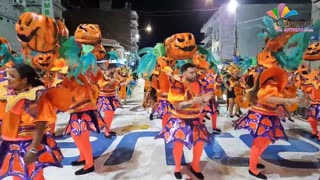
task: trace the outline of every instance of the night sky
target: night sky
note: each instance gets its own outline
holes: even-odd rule
[[[190,32],[194,34],[198,44],[199,44],[203,37],[200,30],[204,23],[211,17],[214,12],[214,10],[222,4],[228,2],[228,0],[156,0],[113,0],[113,8],[118,9],[124,7],[126,1],[130,1],[132,5],[132,9],[137,11],[139,16],[139,29],[144,28],[149,24],[153,27],[151,34],[140,30],[140,38],[139,47],[147,47],[154,46],[158,42],[163,42],[165,38],[175,33],[184,32]],[[62,0],[63,3],[68,9],[77,7],[80,8],[84,7],[89,8],[99,8],[99,0]],[[245,3],[256,3],[260,4],[271,3],[310,3],[310,0],[238,0],[238,2]],[[201,9],[201,11],[189,11],[195,9]],[[156,11],[168,11],[166,12],[154,12]],[[174,12],[167,12],[169,11],[176,11]]]

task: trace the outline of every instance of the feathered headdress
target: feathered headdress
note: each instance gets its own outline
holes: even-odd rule
[[[0,66],[3,66],[11,60],[14,64],[20,64],[24,62],[23,57],[13,57],[6,44],[1,44],[0,56],[4,57],[5,58],[1,61]]]
[[[77,77],[81,74],[85,74],[89,69],[95,74],[97,73],[96,56],[91,52],[94,48],[93,46],[89,45],[83,45],[81,46],[75,42],[75,38],[73,36],[63,43],[60,49],[60,56],[68,62],[69,66],[70,69],[68,74],[68,78],[73,77],[74,77],[76,81],[80,84],[84,84]],[[82,49],[82,56],[81,53],[81,47]]]
[[[216,73],[219,73],[219,70],[217,65],[221,64],[221,61],[215,59],[212,53],[206,49],[200,46],[196,46],[198,47],[198,52],[201,54],[205,55],[206,57],[207,62],[209,63],[211,68],[213,68]]]
[[[166,54],[165,46],[161,43],[156,43],[158,44],[154,47],[153,48],[149,47],[144,48],[139,51],[138,54],[140,55],[144,54],[141,58],[139,64],[138,69],[137,67],[136,73],[140,75],[146,73],[150,76],[152,75],[152,73],[156,67],[157,63],[157,58],[160,56],[165,56]]]

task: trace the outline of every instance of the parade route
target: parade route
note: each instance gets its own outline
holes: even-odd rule
[[[73,142],[71,137],[58,138],[57,141],[65,157],[63,163],[65,168],[45,168],[45,175],[48,180],[85,180],[89,179],[102,180],[116,179],[123,180],[128,179],[132,180],[136,179],[165,180],[175,179],[173,175],[174,167],[174,163],[172,155],[172,145],[166,145],[162,139],[154,140],[154,136],[161,130],[161,120],[157,119],[150,121],[148,112],[143,110],[140,105],[143,94],[141,90],[142,83],[141,81],[133,93],[135,95],[123,108],[116,111],[116,115],[111,128],[119,135],[110,139],[106,139],[102,133],[98,134],[92,134],[91,137],[95,159],[95,172],[82,176],[75,176],[74,172],[82,167],[74,167],[70,166],[70,162],[77,160],[79,153]],[[308,123],[297,119],[294,123],[288,121],[283,124],[289,137],[289,142],[279,141],[268,147],[262,156],[261,163],[267,166],[264,172],[271,180],[281,179],[294,180],[304,179],[305,180],[318,180],[320,176],[320,145],[319,141],[309,138],[309,134],[310,128]],[[220,110],[221,113],[218,118],[218,127],[224,131],[221,135],[213,135],[211,139],[212,143],[207,145],[202,156],[201,166],[206,179],[233,180],[242,179],[256,179],[248,174],[248,160],[252,139],[245,130],[235,131],[232,126],[232,120],[227,117],[225,106],[221,105]],[[192,152],[185,148],[183,162],[187,164],[191,162]],[[62,127],[68,121],[68,115],[62,114],[59,115],[58,127]],[[183,179],[195,179],[189,171],[187,166],[183,166]],[[211,121],[207,121],[206,124],[211,133]]]

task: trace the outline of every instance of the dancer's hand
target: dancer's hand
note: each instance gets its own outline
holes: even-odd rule
[[[197,96],[199,97],[194,97],[193,101],[192,99],[193,103],[194,104],[198,104],[202,103],[203,99],[203,96]]]
[[[27,166],[35,162],[36,160],[36,158],[37,154],[30,151],[30,150],[28,151],[27,151],[26,155],[24,157],[24,161]]]
[[[299,97],[297,98],[293,98],[289,99],[286,101],[286,105],[298,104],[300,106],[305,107],[309,106],[310,103],[309,100],[303,97]]]
[[[203,97],[203,103],[207,103],[213,98],[214,94],[215,93],[208,93],[206,94],[205,94],[201,97]]]
[[[308,98],[303,97],[299,97],[298,99],[297,97],[299,106],[304,107],[309,107],[310,106],[310,102]]]

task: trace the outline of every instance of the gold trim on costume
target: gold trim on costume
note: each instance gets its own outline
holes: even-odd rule
[[[7,101],[6,107],[5,111],[8,112],[21,100],[24,99],[30,100],[32,101],[37,99],[37,94],[35,93],[39,90],[44,89],[46,88],[44,86],[40,86],[33,88],[30,89],[30,90],[22,92],[16,95],[8,95],[8,91],[6,87],[0,86],[0,100],[4,100]]]

